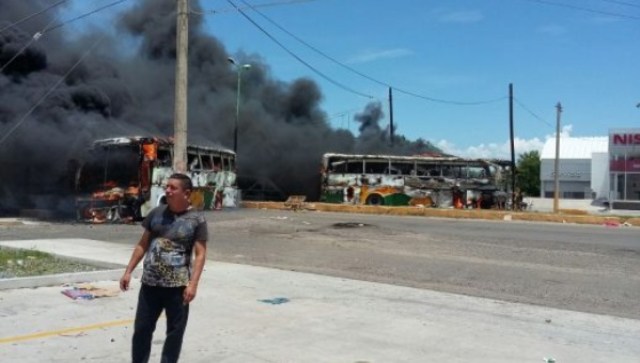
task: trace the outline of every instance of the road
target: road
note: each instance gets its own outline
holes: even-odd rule
[[[640,228],[613,228],[601,226],[495,221],[461,220],[332,213],[241,209],[221,212],[207,212],[211,237],[209,258],[214,260],[269,267],[428,289],[571,310],[640,319]],[[45,225],[0,226],[0,240],[51,238],[86,238],[132,244],[136,242],[141,232],[140,225],[87,225],[71,223],[54,223]]]

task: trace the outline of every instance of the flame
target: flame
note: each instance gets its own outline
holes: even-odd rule
[[[110,189],[105,191],[98,191],[93,193],[92,196],[94,199],[98,199],[110,201],[114,201],[123,198],[125,193],[123,189],[118,187],[114,187]]]
[[[142,149],[144,157],[144,160],[149,161],[153,161],[157,159],[157,144],[155,143],[147,143],[142,145]]]

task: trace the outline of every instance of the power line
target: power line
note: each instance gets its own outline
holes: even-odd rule
[[[48,29],[45,30],[49,31],[52,31],[72,22],[79,20],[94,14],[107,9],[114,6],[127,1],[129,0],[119,0],[114,2],[113,2],[104,6],[94,9],[94,10],[76,17],[74,18],[69,19]]]
[[[114,2],[93,10],[89,12],[63,22],[54,26],[50,26],[55,22],[56,18],[54,16],[52,19],[41,31],[35,33],[27,43],[8,61],[0,68],[0,73],[28,48],[32,43],[39,40],[42,36],[51,31],[59,28],[65,25],[96,13],[111,7],[127,1],[128,0],[119,0]]]
[[[623,5],[627,6],[640,8],[640,4],[631,3],[623,1],[613,0],[602,0],[600,1],[616,4]]]
[[[57,6],[62,4],[69,0],[61,0],[56,3],[52,4],[49,6],[43,9],[42,10],[27,16],[13,23],[8,25],[1,29],[0,28],[0,33],[4,32],[6,30],[22,23],[34,17],[44,13],[53,8]]]
[[[528,108],[521,102],[516,98],[514,97],[515,102],[527,112],[531,115],[536,119],[541,122],[547,125],[552,128],[554,128],[554,126],[550,123],[540,117]]]
[[[88,56],[105,38],[105,36],[102,36],[88,49],[85,52],[67,72],[48,90],[43,95],[12,127],[0,138],[0,146],[4,143],[9,136],[32,114],[38,106],[40,106],[55,89],[66,80],[66,79]]]
[[[7,67],[25,51],[30,45],[36,41],[38,41],[48,27],[55,22],[55,17],[53,17],[50,22],[46,25],[45,26],[42,31],[38,32],[36,32],[26,44],[11,58],[1,67],[0,68],[0,73],[2,73],[5,69]]]
[[[242,10],[234,4],[231,0],[227,0],[231,5],[235,7],[238,12],[246,19],[256,27],[264,34],[289,54],[301,63],[318,75],[329,82],[351,93],[370,99],[375,99],[375,97],[355,90],[339,82],[332,79],[304,60],[290,50],[257,23]]]
[[[341,62],[303,40],[280,25],[256,9],[250,4],[243,0],[240,0],[247,6],[273,25],[307,47],[329,60],[346,69],[360,76],[380,85],[396,90],[398,92],[433,102],[460,105],[476,105],[494,103],[506,99],[506,96],[490,100],[469,102],[446,100],[422,95],[393,86],[386,82],[380,81],[357,70]]]
[[[283,1],[274,2],[268,3],[256,4],[243,7],[239,8],[243,10],[252,7],[270,7],[283,5],[287,5],[317,1],[318,0],[285,0]],[[236,12],[238,8],[232,7],[220,9],[218,10],[214,9],[210,9],[201,11],[197,11],[190,8],[189,12],[198,15],[203,15],[223,13]]]
[[[634,20],[640,20],[640,17],[629,15],[598,10],[579,6],[568,4],[547,0],[522,0],[526,1],[538,3],[555,6],[568,8],[581,11],[616,17]]]

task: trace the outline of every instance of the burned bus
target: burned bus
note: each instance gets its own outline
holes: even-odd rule
[[[168,178],[172,174],[173,142],[172,138],[150,137],[121,137],[98,140],[94,142],[76,173],[76,211],[79,220],[96,223],[139,220],[146,216],[151,209],[166,202],[164,192]],[[238,206],[239,191],[236,186],[235,153],[225,148],[215,146],[187,145],[187,174],[192,178],[194,189],[191,194],[192,205],[197,208],[207,210]]]
[[[491,208],[500,202],[499,198],[506,195],[499,186],[504,184],[503,166],[492,161],[479,159],[467,159],[451,156],[406,156],[341,154],[329,153],[322,156],[321,202],[373,205],[471,208]]]

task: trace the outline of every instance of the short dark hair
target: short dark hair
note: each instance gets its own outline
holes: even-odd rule
[[[174,173],[168,178],[171,179],[175,179],[180,181],[183,189],[187,190],[191,190],[193,189],[193,185],[192,181],[190,177],[184,174],[180,173]]]

